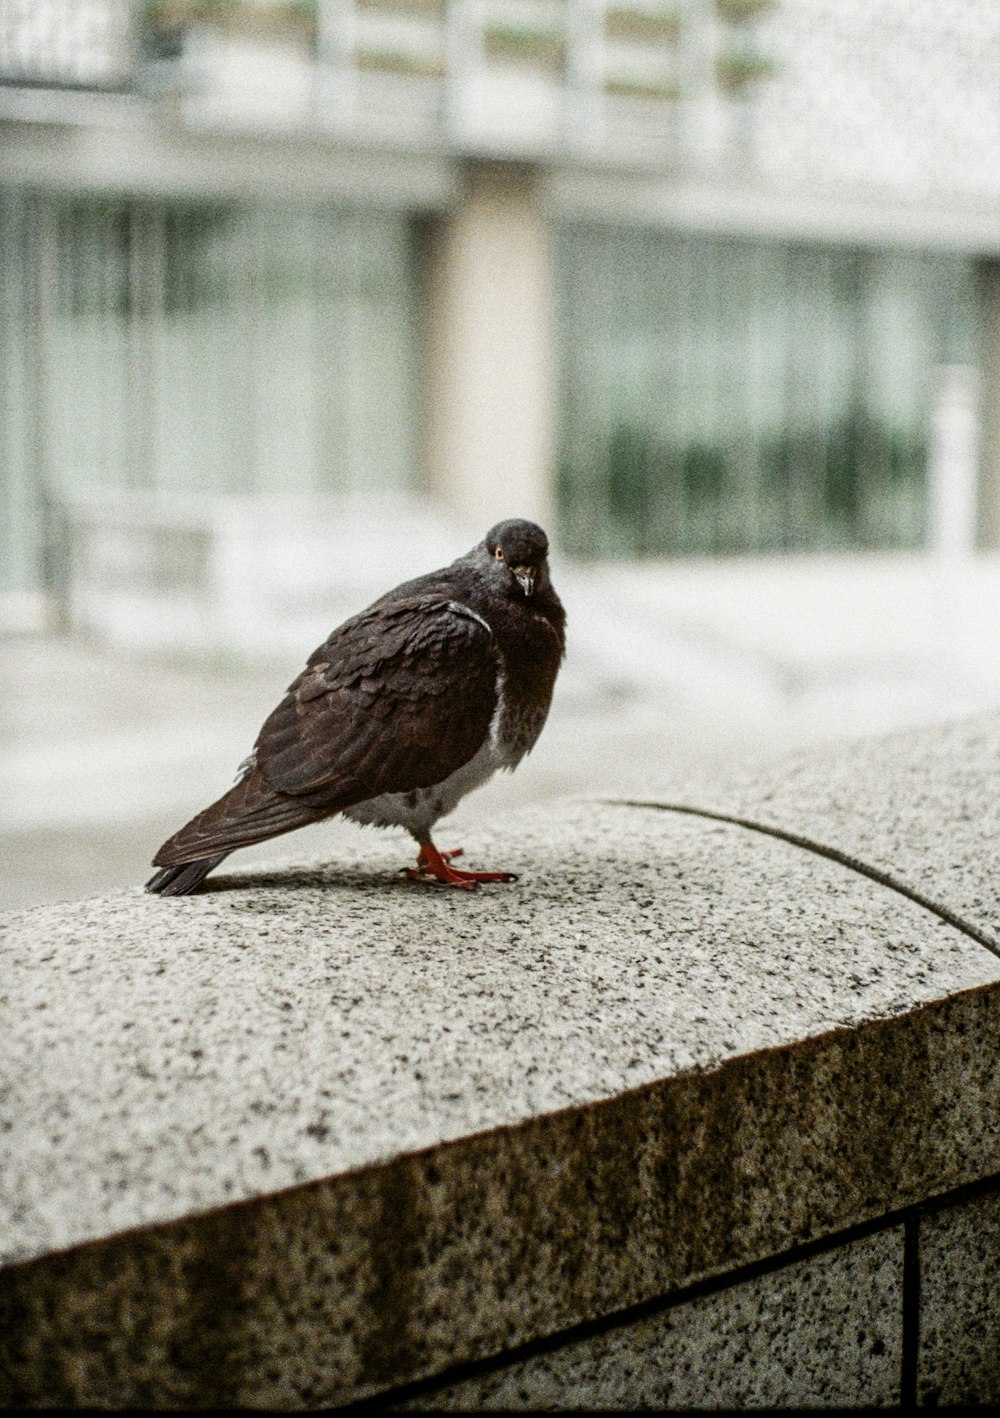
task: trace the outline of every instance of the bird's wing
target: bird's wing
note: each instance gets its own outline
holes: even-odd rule
[[[332,812],[387,792],[404,792],[440,782],[472,757],[486,738],[496,706],[498,661],[493,636],[488,624],[474,611],[440,593],[419,594],[376,605],[341,625],[311,657],[308,665],[261,729],[254,752],[257,769],[276,792],[292,795],[316,808]]]
[[[265,840],[316,821],[325,815],[300,799],[276,793],[259,772],[251,768],[227,793],[199,813],[162,845],[153,860],[154,866],[167,867],[197,861]]]

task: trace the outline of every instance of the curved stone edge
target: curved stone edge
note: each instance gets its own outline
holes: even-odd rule
[[[671,803],[648,799],[599,799],[602,805],[617,806],[674,813],[727,824],[779,840],[840,864],[875,882],[892,890],[939,918],[1000,958],[1000,936],[975,924],[912,886],[900,876],[871,864],[856,856],[821,840],[780,826],[745,816],[683,803]]]
[[[0,1273],[0,1401],[7,1405],[308,1407],[363,1399],[678,1289],[1000,1172],[1000,983],[968,990],[900,1016],[731,1059],[715,1070],[673,1077],[587,1107],[566,1110],[163,1226],[141,1229],[16,1266]]]
[[[1000,805],[995,788],[1000,762],[1000,715],[991,713],[798,749],[771,764],[747,763],[723,775],[709,766],[671,774],[666,764],[658,770],[668,776],[629,792],[628,797],[668,803],[684,803],[834,844],[841,852],[887,874],[947,908],[996,943],[1000,942],[1000,900],[993,889],[995,862],[989,847],[1000,825]]]

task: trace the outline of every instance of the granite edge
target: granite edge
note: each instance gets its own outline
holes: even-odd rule
[[[665,1294],[1000,1172],[999,982],[973,987],[907,1012],[729,1059],[716,1069],[677,1075],[595,1102],[491,1129],[270,1194],[17,1262],[0,1271],[0,1327],[7,1333],[2,1402],[301,1406],[351,1402]],[[140,1338],[148,1351],[142,1366],[134,1357]]]

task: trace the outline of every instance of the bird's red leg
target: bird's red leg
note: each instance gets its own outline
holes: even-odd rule
[[[476,888],[480,882],[510,882],[517,879],[514,874],[507,872],[480,872],[462,871],[449,866],[449,860],[461,854],[461,848],[441,852],[430,841],[420,844],[416,868],[407,869],[406,874],[411,880],[425,880],[429,877],[443,884],[470,890]]]

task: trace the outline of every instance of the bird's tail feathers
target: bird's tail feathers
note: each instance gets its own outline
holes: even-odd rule
[[[146,891],[167,896],[174,896],[188,894],[195,890],[205,878],[228,854],[224,852],[216,855],[178,865],[167,866],[160,869],[145,884]]]
[[[209,871],[231,851],[290,831],[318,820],[327,814],[291,797],[274,792],[259,773],[252,771],[219,799],[197,815],[162,845],[153,860],[153,865],[166,869],[150,879],[146,889],[164,894],[181,894],[194,889]],[[166,872],[189,867],[191,871],[183,886],[181,872],[167,879]]]

